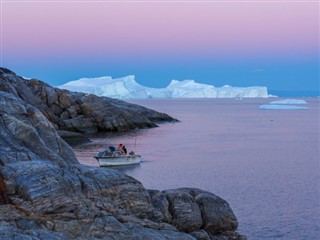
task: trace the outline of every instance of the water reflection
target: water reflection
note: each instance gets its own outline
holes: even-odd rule
[[[141,167],[141,165],[139,164],[131,164],[133,165],[117,166],[113,166],[107,167],[114,170],[117,170],[123,173],[133,172],[135,170]]]
[[[135,131],[127,133],[111,133],[95,135],[91,142],[77,147],[75,153],[81,163],[93,166],[98,166],[97,161],[92,157],[98,152],[110,145],[125,144],[129,152],[133,151],[142,156],[143,161],[138,165],[113,168],[133,177],[138,180],[148,189],[156,189],[161,190],[180,187],[196,187],[213,192],[227,200],[234,211],[239,221],[239,231],[245,233],[251,239],[265,239],[269,238],[286,239],[315,239],[319,234],[319,153],[319,99],[307,99],[309,110],[284,112],[274,111],[261,111],[257,107],[270,101],[269,99],[251,99],[239,101],[228,99],[203,99],[201,100],[141,100],[141,105],[166,113],[180,120],[178,124],[165,124],[158,128]],[[277,234],[270,235],[271,231]]]

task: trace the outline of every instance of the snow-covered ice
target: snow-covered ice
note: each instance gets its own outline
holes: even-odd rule
[[[270,104],[306,104],[308,103],[304,100],[300,99],[286,99],[282,100],[278,100],[270,102]]]
[[[265,98],[269,97],[266,87],[233,87],[226,85],[222,87],[216,87],[206,84],[198,83],[193,80],[186,80],[180,81],[176,80],[172,80],[166,88],[153,88],[142,86],[135,81],[135,76],[132,75],[114,79],[109,76],[94,78],[82,78],[78,80],[72,81],[57,87],[59,88],[68,90],[93,94],[100,96],[104,96],[121,99],[129,99],[136,98],[140,99],[149,98]]]
[[[282,104],[276,105],[278,104],[265,104],[267,105],[262,105],[258,108],[265,110],[299,110],[308,109],[308,107],[302,106],[288,105]]]
[[[134,76],[130,75],[119,79],[113,79],[109,76],[105,76],[96,78],[82,78],[78,80],[72,81],[57,87],[72,91],[79,92],[94,94],[98,96],[103,96],[115,98],[148,98],[148,94],[144,87],[140,85],[134,80]]]
[[[300,99],[285,99],[283,100],[279,100],[273,101],[268,104],[261,105],[259,108],[265,110],[299,110],[308,109],[308,107],[302,106],[300,105],[306,104],[308,103],[304,100]],[[293,104],[297,104],[301,106],[299,106],[293,105]]]

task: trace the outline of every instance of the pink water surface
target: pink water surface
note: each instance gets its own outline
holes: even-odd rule
[[[306,99],[308,110],[259,110],[260,105],[269,103],[271,99],[246,99],[242,100],[228,99],[164,99],[134,100],[129,101],[170,115],[182,121],[174,124],[162,124],[157,128],[137,131],[126,134],[118,134],[114,135],[106,134],[94,137],[92,143],[75,147],[76,154],[80,162],[90,165],[97,166],[96,160],[91,157],[107,145],[122,143],[126,145],[128,150],[133,150],[143,156],[143,161],[140,165],[118,169],[141,181],[146,188],[161,190],[180,187],[196,187],[213,192],[228,201],[237,216],[239,223],[239,231],[245,234],[251,239],[319,239],[320,233],[320,205],[319,130],[319,99],[315,98]]]

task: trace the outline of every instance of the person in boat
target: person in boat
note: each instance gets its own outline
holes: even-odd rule
[[[119,144],[118,147],[123,154],[126,155],[127,154],[127,150],[125,146],[123,144]]]

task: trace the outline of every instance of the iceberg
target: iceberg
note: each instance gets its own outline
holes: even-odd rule
[[[265,110],[301,110],[308,109],[308,107],[303,106],[287,105],[283,104],[279,105],[275,104],[265,104],[267,105],[262,105],[258,108]]]
[[[259,108],[259,109],[266,110],[302,110],[307,109],[309,108],[305,106],[300,106],[307,103],[305,100],[299,99],[285,99],[283,100],[279,100],[273,101],[268,104],[261,105]],[[294,104],[296,104],[301,105],[299,106],[293,105]]]
[[[99,96],[104,96],[114,98],[126,99],[127,98],[148,98],[148,94],[145,87],[139,84],[134,80],[134,76],[130,75],[122,78],[117,79],[113,79],[109,76],[105,76],[96,78],[82,78],[78,80],[72,81],[57,87],[59,88],[77,92],[82,92],[92,94]]]
[[[286,99],[282,100],[279,100],[270,102],[270,104],[306,104],[308,103],[304,100],[300,99]]]
[[[193,80],[186,80],[180,81],[176,80],[172,80],[168,86],[164,88],[152,88],[141,85],[135,81],[135,75],[130,75],[128,76],[114,79],[110,76],[106,76],[95,78],[82,78],[78,80],[68,82],[64,84],[56,87],[77,92],[81,92],[114,98],[121,99],[127,99],[138,98],[142,99],[147,98],[265,98],[269,97],[267,88],[258,86],[254,87],[234,87],[227,85],[220,87],[216,87],[207,84],[199,83]]]

